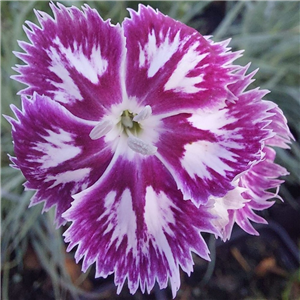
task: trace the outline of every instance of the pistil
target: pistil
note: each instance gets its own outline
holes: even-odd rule
[[[122,125],[126,128],[132,128],[133,126],[133,114],[127,110],[123,112],[121,116],[121,121]]]

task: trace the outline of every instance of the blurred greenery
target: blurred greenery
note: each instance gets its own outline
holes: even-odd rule
[[[234,50],[245,49],[244,55],[236,62],[244,65],[252,61],[251,70],[259,68],[254,85],[271,91],[267,98],[277,103],[284,112],[290,127],[296,139],[300,138],[300,68],[299,64],[300,2],[294,1],[231,1],[224,4],[225,13],[220,20],[220,24],[211,24],[218,17],[207,12],[216,4],[209,1],[143,1],[162,12],[195,28],[202,34],[212,34],[215,41],[221,40],[232,37],[231,46]],[[13,145],[11,139],[11,128],[7,121],[2,118],[1,125],[2,151],[1,155],[2,203],[2,226],[1,230],[2,238],[1,251],[2,273],[2,299],[8,299],[8,291],[10,284],[10,273],[13,268],[22,269],[24,256],[30,244],[33,247],[42,265],[50,277],[52,282],[55,299],[63,299],[66,291],[70,292],[73,299],[79,299],[80,295],[92,296],[72,284],[69,274],[65,270],[65,247],[61,237],[62,229],[56,230],[53,225],[54,211],[41,215],[42,205],[37,206],[27,209],[32,193],[23,191],[22,185],[24,178],[20,172],[9,167],[9,159],[6,154],[13,155]],[[11,67],[20,62],[11,52],[20,50],[16,40],[27,40],[22,28],[25,20],[37,21],[32,9],[42,10],[51,14],[48,1],[1,1],[1,8],[1,70],[2,74],[1,83],[1,108],[3,114],[12,116],[9,105],[14,104],[20,108],[20,98],[16,94],[23,86],[9,78],[14,73]],[[282,197],[292,205],[295,209],[299,209],[299,198],[290,190],[290,186],[296,186],[299,190],[300,174],[299,164],[300,158],[300,146],[296,141],[288,151],[278,150],[278,162],[287,168],[291,174],[285,179],[287,183],[281,190]],[[138,2],[132,1],[60,1],[67,6],[74,5],[79,7],[86,3],[97,10],[104,19],[110,18],[113,23],[122,22],[123,18],[128,16],[127,7],[137,8]]]

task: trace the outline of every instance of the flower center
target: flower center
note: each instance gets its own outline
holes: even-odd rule
[[[118,125],[122,127],[123,131],[127,137],[127,143],[129,147],[136,152],[145,155],[154,155],[157,151],[157,147],[154,146],[144,141],[138,137],[139,133],[143,130],[142,121],[150,117],[152,113],[151,107],[147,104],[137,115],[128,110],[124,110],[121,115],[119,122],[114,123],[113,121],[109,120],[103,120],[98,123],[92,130],[89,135],[91,139],[95,140],[100,138],[104,136],[112,130],[114,126]]]
[[[121,124],[123,128],[125,133],[129,136],[131,132],[133,135],[137,135],[141,130],[141,128],[140,123],[137,122],[133,120],[134,118],[134,114],[128,110],[124,110],[121,116]]]

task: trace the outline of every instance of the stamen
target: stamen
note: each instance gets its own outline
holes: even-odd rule
[[[134,115],[133,121],[138,122],[143,120],[149,117],[152,113],[152,109],[150,105],[146,105],[135,117]]]
[[[137,152],[144,155],[154,155],[157,151],[157,147],[154,146],[146,143],[140,139],[133,136],[129,136],[131,137],[128,137],[127,142],[129,147],[136,152]]]
[[[114,125],[112,121],[108,120],[102,120],[104,121],[100,121],[91,131],[89,135],[92,140],[95,140],[100,138],[105,135],[110,131],[113,129]]]

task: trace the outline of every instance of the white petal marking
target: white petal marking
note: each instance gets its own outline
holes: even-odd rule
[[[184,145],[185,150],[184,156],[181,160],[181,163],[188,173],[190,177],[194,179],[196,175],[201,178],[206,177],[204,178],[210,179],[212,178],[211,174],[208,168],[212,169],[221,175],[226,177],[226,171],[233,171],[233,169],[220,159],[226,159],[230,161],[236,161],[234,154],[221,145],[217,143],[213,143],[206,141],[198,141],[191,144]]]
[[[83,169],[79,169],[71,171],[67,171],[63,173],[58,173],[56,176],[50,175],[46,177],[45,182],[48,182],[54,180],[54,183],[48,188],[50,189],[60,184],[63,184],[71,182],[78,182],[74,187],[72,192],[71,190],[71,194],[78,192],[79,187],[84,190],[87,186],[87,185],[81,183],[88,179],[91,169],[92,168],[81,168]]]
[[[133,209],[131,193],[129,189],[125,189],[120,198],[120,201],[115,209],[113,207],[116,202],[116,193],[117,192],[113,191],[108,194],[105,199],[105,206],[107,209],[107,213],[101,216],[99,220],[108,215],[108,224],[106,229],[104,235],[112,230],[113,230],[110,245],[117,239],[116,247],[119,247],[125,236],[127,236],[127,241],[126,256],[132,248],[133,254],[137,254],[137,243],[136,232],[137,226],[136,221],[136,217],[135,213]]]
[[[225,126],[237,122],[237,119],[231,116],[228,116],[228,109],[224,109],[210,113],[200,111],[192,115],[188,120],[192,125],[194,127],[198,129],[204,130],[208,130],[213,133],[219,136],[230,136],[230,139],[222,141],[222,146],[233,149],[242,149],[244,146],[243,142],[244,136],[240,132],[241,128],[236,126],[235,128],[228,131],[228,129],[224,129]]]
[[[178,31],[172,42],[169,36],[169,32],[162,43],[158,47],[156,37],[154,30],[148,35],[148,43],[142,48],[140,44],[139,47],[140,51],[139,56],[139,66],[144,67],[147,61],[149,65],[148,72],[148,77],[153,77],[157,73],[159,69],[163,67],[167,61],[169,61],[172,56],[178,49],[180,41],[179,36],[180,38],[180,31]]]
[[[99,44],[93,46],[89,59],[83,52],[83,45],[77,45],[75,41],[73,45],[74,49],[72,52],[71,47],[65,48],[58,38],[54,39],[54,43],[58,45],[60,50],[61,54],[65,55],[69,61],[71,66],[75,67],[78,72],[79,72],[93,83],[96,84],[99,82],[98,76],[102,76],[106,70],[108,66],[108,61],[101,56],[101,52]]]
[[[145,52],[142,48],[140,42],[139,44],[139,66],[140,68],[145,66],[146,61]]]
[[[34,161],[38,162],[42,164],[41,168],[46,169],[51,167],[55,167],[64,162],[77,156],[81,151],[80,147],[74,145],[74,140],[71,133],[65,131],[59,128],[58,133],[50,130],[46,130],[49,136],[43,136],[46,142],[45,143],[41,142],[36,143],[32,149],[36,150],[40,152],[45,153],[42,157],[38,159],[34,155]],[[30,157],[28,160],[31,161]]]
[[[188,117],[188,121],[192,123],[193,127],[203,130],[208,130],[218,134],[222,134],[226,131],[219,130],[223,127],[234,122],[236,122],[236,119],[227,115],[228,111],[228,109],[221,109],[223,110],[214,111],[213,113],[209,113],[200,111],[197,111],[197,114],[193,114],[189,119]],[[226,132],[228,131],[227,129]]]
[[[174,216],[171,208],[173,205],[172,201],[161,191],[158,195],[151,186],[148,186],[146,190],[145,201],[145,211],[144,215],[148,233],[149,234],[154,246],[159,253],[165,256],[170,268],[170,278],[172,289],[173,296],[175,295],[179,287],[180,283],[179,269],[176,263],[175,263],[173,254],[170,246],[166,237],[165,233],[167,233],[171,236],[175,235],[170,228],[170,224],[175,224]]]
[[[65,66],[61,63],[61,59],[60,55],[54,47],[50,47],[50,48],[47,52],[51,60],[52,65],[48,69],[55,74],[60,78],[62,82],[58,82],[48,79],[47,80],[51,82],[51,84],[55,86],[58,90],[54,91],[55,97],[56,95],[56,100],[62,103],[69,103],[73,100],[76,99],[81,101],[83,98],[77,86],[74,82]]]
[[[83,99],[76,85],[70,76],[69,72],[66,70],[66,66],[62,62],[62,56],[68,61],[67,65],[75,69],[93,83],[96,84],[99,82],[99,77],[103,75],[106,70],[107,70],[108,64],[107,60],[101,57],[101,53],[99,45],[94,45],[91,54],[89,58],[83,53],[83,49],[82,45],[77,45],[75,41],[73,45],[74,50],[71,49],[71,47],[65,48],[57,36],[53,43],[58,46],[58,50],[56,47],[50,47],[47,53],[52,61],[52,65],[48,68],[57,75],[62,81],[62,83],[59,83],[51,81],[51,83],[61,90],[61,92],[56,91],[57,96],[59,96],[60,101],[64,103],[71,101],[65,98],[67,96],[63,94],[68,94],[72,95],[75,99],[82,100]],[[68,90],[65,90],[67,86]]]
[[[199,75],[195,77],[187,77],[188,73],[192,70],[194,70],[198,63],[206,57],[209,53],[200,54],[195,50],[199,46],[199,42],[197,42],[191,47],[190,47],[188,51],[182,58],[179,62],[175,70],[165,85],[164,90],[173,90],[176,92],[193,93],[197,93],[204,88],[195,87],[195,85],[201,83],[203,79],[203,75]]]
[[[92,52],[90,58],[88,58],[84,55],[82,51],[82,47],[76,50],[76,52],[72,52],[70,48],[65,49],[65,52],[70,62],[76,69],[79,72],[93,83],[96,84],[99,82],[98,76],[102,76],[106,70],[108,65],[107,60],[101,58],[101,54],[99,46],[93,45]]]

